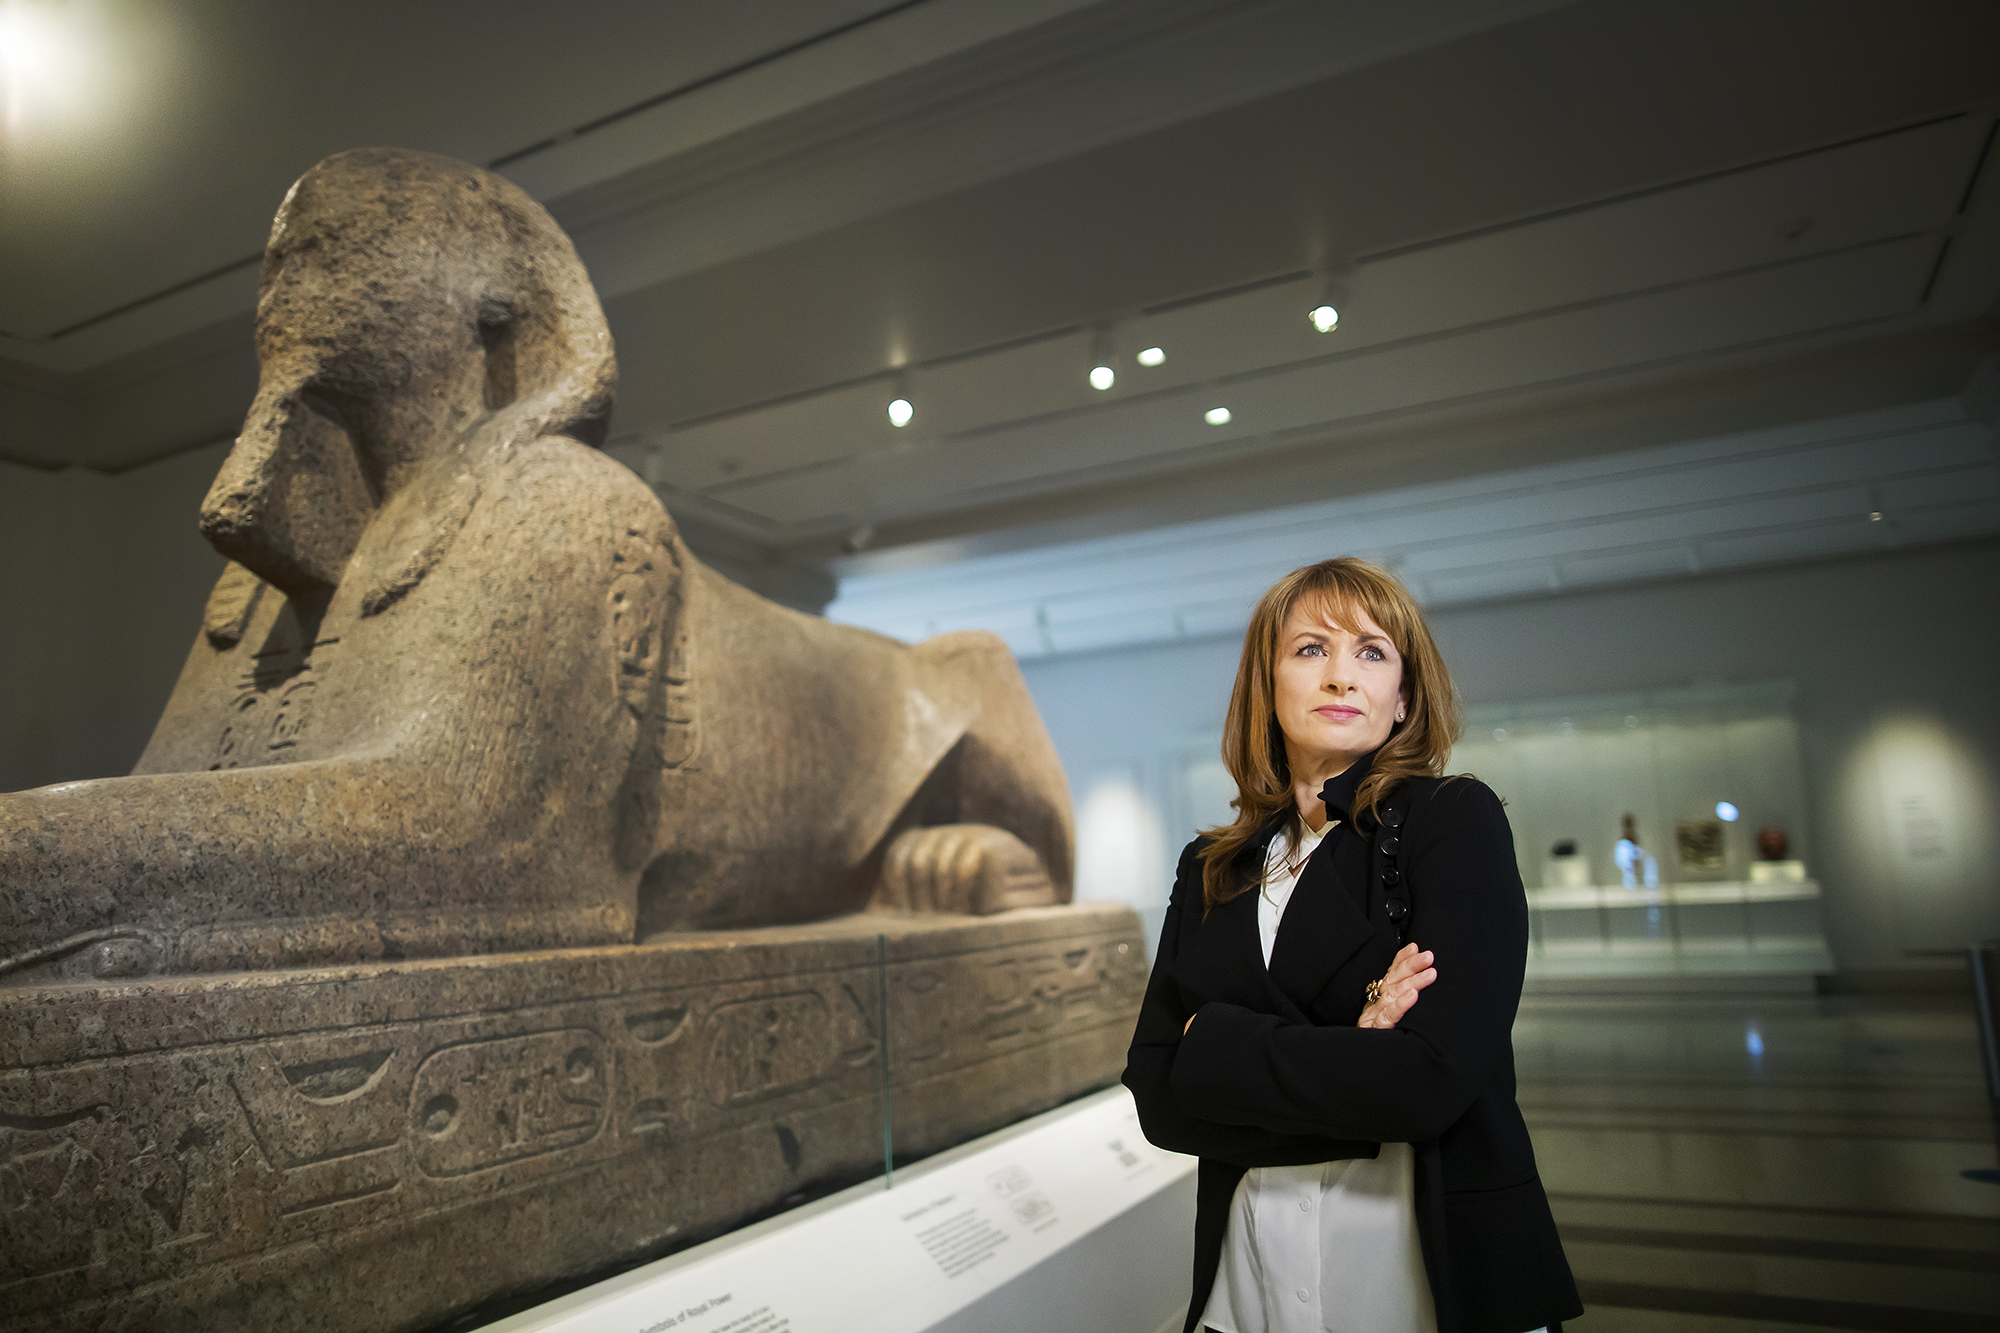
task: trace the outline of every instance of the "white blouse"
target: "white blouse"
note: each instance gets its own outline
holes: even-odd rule
[[[1414,1205],[1414,1158],[1410,1144],[1382,1144],[1379,1157],[1294,1166],[1254,1168],[1246,1172],[1231,1202],[1218,1272],[1201,1319],[1208,1327],[1232,1333],[1436,1333],[1435,1314],[1418,1235]],[[1307,859],[1339,821],[1293,840],[1283,835],[1272,839],[1259,900],[1259,932],[1267,968],[1280,922]]]

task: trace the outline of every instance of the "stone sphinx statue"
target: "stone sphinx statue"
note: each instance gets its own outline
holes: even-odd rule
[[[7,798],[0,808],[0,973],[124,976],[631,942],[661,931],[813,921],[877,904],[966,914],[1069,900],[1072,855],[1068,790],[1013,658],[992,635],[952,634],[913,647],[771,604],[692,558],[656,495],[601,452],[617,372],[599,302],[569,242],[539,205],[496,175],[424,153],[364,149],[330,158],[296,183],[277,215],[263,269],[256,327],[262,381],[244,428],[200,512],[201,531],[229,560],[171,699],[133,777],[65,784]]]
[[[423,153],[369,149],[335,156],[301,178],[277,213],[256,315],[260,390],[199,516],[225,567],[170,701],[134,774],[0,796],[0,1326],[26,1329],[423,1329],[496,1297],[662,1253],[800,1196],[882,1170],[885,1133],[900,1157],[929,1153],[1115,1080],[1145,975],[1138,918],[1127,908],[1069,902],[1073,840],[1065,779],[1016,665],[996,638],[957,633],[912,646],[774,606],[700,565],[649,487],[602,452],[616,373],[600,304],[568,239],[527,195],[487,171]]]

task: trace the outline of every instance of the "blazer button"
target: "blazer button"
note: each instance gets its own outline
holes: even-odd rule
[[[1399,847],[1399,840],[1396,836],[1392,835],[1384,838],[1379,845],[1379,852],[1386,857],[1391,857],[1397,854]]]
[[[1401,810],[1389,809],[1384,811],[1381,817],[1381,822],[1390,829],[1399,829],[1403,819]]]

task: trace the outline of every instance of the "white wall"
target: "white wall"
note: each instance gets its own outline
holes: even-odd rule
[[[129,772],[149,738],[199,626],[205,599],[224,563],[195,529],[199,504],[228,450],[223,442],[113,477],[81,468],[52,473],[0,463],[0,791]]]
[[[1718,682],[1793,679],[1803,752],[1808,825],[1832,948],[1843,972],[1962,966],[1944,951],[1971,939],[2000,935],[2000,857],[1994,829],[2000,792],[2000,543],[1981,543],[1438,611],[1432,623],[1464,697],[1474,705]],[[1213,798],[1174,789],[1179,756],[1217,732],[1240,644],[1233,638],[1190,641],[1031,662],[1023,667],[1076,790],[1081,864],[1131,867],[1082,877],[1080,893],[1132,902],[1157,919],[1168,884],[1142,857],[1101,856],[1097,848],[1132,836],[1114,817],[1122,806],[1092,794],[1125,788],[1138,792],[1162,832],[1155,858],[1167,873],[1198,818],[1214,817]]]

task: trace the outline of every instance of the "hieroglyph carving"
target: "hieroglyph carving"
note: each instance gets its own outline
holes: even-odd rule
[[[85,1324],[76,1302],[156,1280],[214,1282],[312,1236],[451,1227],[454,1212],[508,1191],[602,1167],[626,1177],[640,1165],[698,1161],[732,1135],[754,1134],[765,1164],[732,1163],[763,1190],[879,1164],[880,1005],[873,936],[857,930],[830,939],[807,975],[757,975],[784,951],[746,936],[737,949],[579,951],[567,980],[587,976],[607,994],[521,1007],[502,999],[540,959],[494,964],[462,1015],[233,1038],[226,1029],[255,1020],[280,978],[216,994],[193,989],[131,997],[81,986],[25,1024],[26,993],[0,1003],[7,1071],[0,1075],[0,1311]],[[1146,972],[1129,912],[1044,913],[983,948],[965,927],[899,941],[887,970],[893,1082],[906,1091],[967,1079],[981,1093],[971,1121],[943,1126],[915,1091],[899,1122],[899,1144],[918,1151],[1050,1105],[1107,1077],[1102,1052],[1120,1049]],[[332,1019],[364,988],[384,988],[396,1004],[419,1003],[456,983],[448,961],[389,973],[303,974],[328,993]],[[142,1005],[169,1016],[202,1013],[221,1039],[178,1045],[171,1023],[143,1037],[146,1048],[113,1060],[94,1053],[128,1011]],[[1056,1083],[1020,1071],[1045,1065],[1062,1042],[1084,1042],[1092,1057],[1070,1060]],[[57,1033],[95,1028],[72,1060],[34,1063]]]

